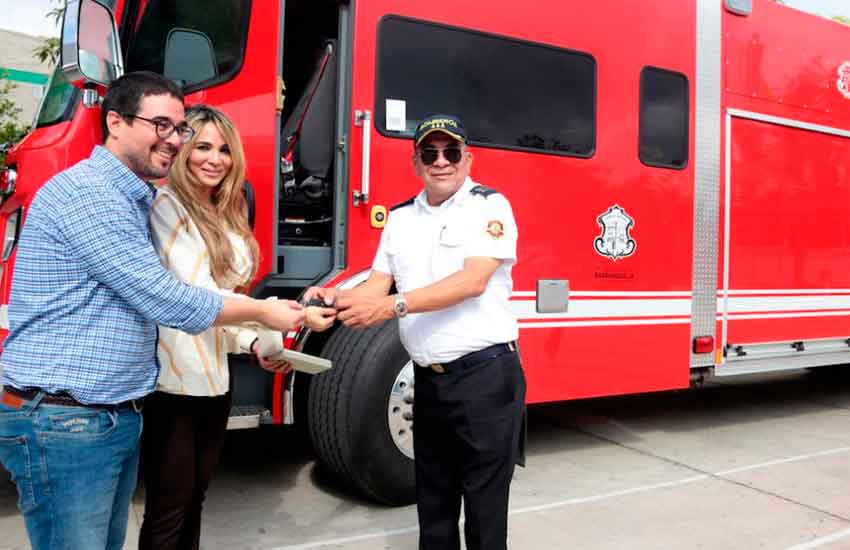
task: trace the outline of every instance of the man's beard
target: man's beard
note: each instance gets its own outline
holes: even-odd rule
[[[152,161],[151,157],[156,154],[157,150],[163,147],[173,148],[167,146],[155,145],[148,150],[146,156],[138,155],[140,156],[133,155],[128,157],[130,168],[140,179],[147,180],[154,180],[163,178],[168,175],[170,167],[173,162],[168,164],[168,166],[161,168]],[[176,156],[176,151],[173,152]]]

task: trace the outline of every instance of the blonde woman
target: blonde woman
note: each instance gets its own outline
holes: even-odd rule
[[[161,368],[156,391],[145,403],[142,452],[146,493],[145,513],[140,536],[139,549],[197,549],[199,545],[202,503],[222,449],[231,402],[227,354],[253,352],[257,334],[246,327],[215,327],[195,336],[165,327],[159,327],[158,356]],[[187,110],[187,121],[195,135],[181,150],[171,169],[168,184],[159,188],[151,212],[152,237],[163,264],[182,281],[231,295],[247,286],[256,274],[258,262],[258,245],[248,224],[246,203],[242,191],[245,174],[245,162],[240,138],[232,122],[221,111],[200,104]],[[317,330],[325,330],[333,321],[334,310],[325,309],[313,314],[306,324]],[[258,357],[260,366],[274,372],[286,372],[290,365]]]

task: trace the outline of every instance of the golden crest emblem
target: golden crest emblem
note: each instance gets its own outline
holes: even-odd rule
[[[504,227],[501,221],[496,220],[492,220],[488,222],[486,231],[492,238],[496,239],[501,238],[504,234]]]

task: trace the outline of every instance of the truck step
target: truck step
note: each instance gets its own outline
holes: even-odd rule
[[[773,372],[785,370],[799,369],[831,365],[850,364],[850,351],[836,351],[805,354],[801,353],[796,356],[772,357],[755,357],[749,360],[743,359],[732,362],[728,362],[724,365],[716,367],[714,371],[714,376],[731,376],[749,374]]]
[[[260,424],[268,421],[271,417],[270,411],[263,407],[259,406],[235,406],[231,408],[227,426],[227,430],[246,429],[259,427]]]

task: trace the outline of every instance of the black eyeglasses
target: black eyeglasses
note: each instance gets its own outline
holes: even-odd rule
[[[169,138],[176,131],[180,139],[181,143],[186,143],[191,140],[195,133],[194,129],[184,123],[176,126],[174,123],[167,119],[151,119],[135,115],[123,115],[128,118],[143,120],[154,125],[158,137],[164,140]]]
[[[423,164],[430,165],[436,161],[442,152],[442,156],[450,163],[455,164],[461,161],[462,155],[462,149],[459,147],[449,147],[442,149],[431,147],[426,147],[419,150],[419,156]]]

